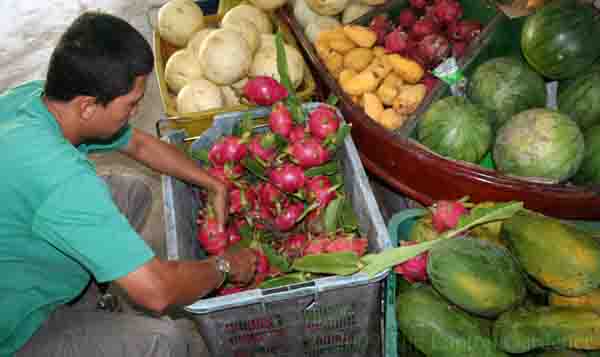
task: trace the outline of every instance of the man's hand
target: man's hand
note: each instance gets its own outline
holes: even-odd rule
[[[244,285],[248,283],[253,279],[255,274],[257,257],[253,250],[248,248],[245,248],[240,250],[227,252],[223,255],[225,259],[229,261],[231,270],[229,274],[229,280],[233,283],[239,283]]]
[[[219,185],[215,187],[213,194],[209,195],[210,199],[215,211],[217,221],[220,227],[223,232],[225,230],[226,222],[228,215],[228,191],[226,185],[220,182],[219,181]]]

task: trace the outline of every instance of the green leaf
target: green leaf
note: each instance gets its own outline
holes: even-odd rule
[[[349,199],[347,197],[343,197],[343,202],[341,208],[339,225],[347,232],[356,231],[358,228],[358,218]]]
[[[293,86],[289,76],[288,65],[287,58],[285,50],[285,45],[281,31],[278,31],[275,36],[275,42],[277,58],[277,65],[280,81],[287,90],[289,96],[295,95],[295,89]]]
[[[345,139],[347,135],[349,135],[351,128],[352,127],[344,122],[342,122],[336,133],[335,140],[335,142],[334,142],[336,150],[342,146]]]
[[[257,161],[254,159],[247,157],[246,158],[242,160],[242,165],[247,169],[253,174],[258,177],[264,180],[268,180],[265,176],[265,170],[263,166]]]
[[[280,276],[275,278],[269,279],[260,284],[258,288],[265,289],[279,287],[287,285],[299,283],[303,282],[308,281],[309,274],[302,272],[294,272],[296,273],[291,273]]]
[[[247,223],[242,225],[239,228],[239,233],[242,238],[243,239],[252,240],[253,236],[253,231],[252,227],[248,224]]]
[[[296,94],[296,93],[289,76],[287,58],[285,50],[285,45],[281,31],[278,31],[275,37],[275,43],[277,54],[277,66],[281,84],[285,87],[288,92],[288,96],[286,99],[286,105],[290,112],[295,122],[302,125],[306,119],[306,114],[303,109],[300,101]]]
[[[277,267],[280,271],[285,272],[289,272],[291,271],[289,263],[286,258],[279,254],[268,244],[261,244],[262,250],[267,257],[270,265]]]
[[[493,206],[489,207],[484,207],[478,206],[470,210],[469,214],[461,217],[456,228],[445,232],[442,234],[442,238],[455,236],[468,230],[475,226],[487,223],[494,221],[507,219],[513,216],[514,214],[523,209],[523,202],[510,201],[510,202],[497,203]]]
[[[190,157],[195,160],[202,162],[203,165],[208,165],[209,163],[208,154],[208,150],[206,149],[201,149],[191,150],[190,148],[189,155]]]
[[[341,210],[341,206],[343,199],[342,197],[338,197],[330,202],[325,208],[324,219],[325,233],[332,234],[336,232],[338,227],[337,224],[339,215]]]
[[[332,94],[330,94],[327,99],[326,102],[326,104],[333,106],[334,106],[338,103],[339,99],[338,97]]]
[[[362,264],[357,254],[353,252],[336,252],[334,253],[326,253],[314,255],[308,255],[295,260],[292,266],[292,270],[322,274],[350,275],[360,270]]]
[[[252,114],[248,112],[243,114],[242,119],[235,124],[232,130],[232,136],[242,137],[246,133],[251,133],[256,124],[256,120],[254,119]]]
[[[305,177],[313,177],[323,175],[330,176],[336,174],[339,170],[339,166],[337,160],[332,160],[322,165],[310,168],[305,171]]]
[[[362,261],[367,266],[361,271],[372,277],[385,270],[409,260],[430,249],[437,244],[462,233],[478,225],[485,224],[494,221],[508,219],[523,208],[523,202],[512,202],[498,203],[491,207],[480,207],[472,209],[468,215],[461,217],[457,228],[447,231],[440,235],[438,239],[418,244],[389,249],[377,254],[370,254],[362,257]]]

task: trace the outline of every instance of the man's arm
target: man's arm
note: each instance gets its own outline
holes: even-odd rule
[[[219,286],[223,282],[224,276],[217,270],[215,256],[206,259],[197,261],[165,261],[154,258],[139,268],[116,281],[136,303],[159,313],[163,312],[167,307],[175,305],[187,305],[194,302]],[[254,252],[249,249],[243,249],[234,253],[225,253],[224,257],[231,263],[231,269],[229,280],[235,282],[248,283],[253,276],[256,259]]]
[[[208,174],[206,170],[199,168],[195,162],[191,160],[183,153],[175,147],[137,129],[133,128],[132,137],[126,147],[120,151],[127,156],[161,173],[169,175],[190,183],[206,188],[214,194],[213,204],[217,215],[218,222],[224,227],[227,215],[227,188],[222,182]]]

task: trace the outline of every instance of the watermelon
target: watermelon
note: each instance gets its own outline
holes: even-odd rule
[[[563,79],[573,77],[582,72],[600,56],[600,41],[593,35],[600,34],[600,24],[597,11],[591,4],[585,4],[577,0],[554,0],[543,7],[535,13],[527,18],[521,31],[521,46],[523,54],[531,66],[542,75],[552,79]]]
[[[584,131],[588,128],[599,123],[600,123],[600,90],[600,72],[594,71],[579,76],[565,88],[559,91],[558,98],[558,109],[568,115],[579,124],[580,128]]]
[[[508,57],[499,57],[486,61],[476,68],[468,82],[467,95],[472,102],[479,104],[493,112],[495,116],[495,126],[499,127],[514,115],[527,109],[544,107],[546,103],[546,89],[544,79],[526,64],[516,58]]]
[[[577,184],[600,184],[600,124],[589,128],[589,129],[584,132],[584,137],[585,149],[582,163],[579,169],[573,178],[573,182]]]
[[[465,98],[456,96],[449,96],[433,103],[418,122],[417,131],[417,137],[418,141],[436,153],[457,160],[461,160],[476,163],[480,162],[491,147],[493,139],[493,133],[489,111],[478,105],[472,103]]]
[[[525,177],[532,177],[543,178],[559,182],[567,180],[576,173],[583,159],[584,147],[583,135],[576,122],[570,119],[570,117],[560,112],[548,109],[530,109],[516,115],[507,122],[498,130],[493,150],[493,157],[498,171],[507,174]]]

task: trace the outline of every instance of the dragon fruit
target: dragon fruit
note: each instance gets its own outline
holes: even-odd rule
[[[261,160],[266,163],[269,163],[273,161],[277,155],[277,150],[275,144],[275,137],[273,133],[266,133],[264,134],[256,134],[251,140],[248,146],[248,148],[253,157]]]
[[[368,244],[368,240],[365,238],[356,238],[352,235],[338,236],[327,244],[325,248],[325,252],[330,253],[347,251],[354,252],[359,256],[363,256],[366,252]]]
[[[340,120],[335,110],[330,107],[323,105],[321,105],[309,113],[308,124],[309,130],[313,137],[322,140],[326,139],[329,135],[335,135],[340,125]]]
[[[249,187],[243,188],[237,188],[237,187],[230,190],[229,195],[229,214],[235,214],[250,211],[254,208],[256,199],[256,194],[253,189]]]
[[[305,248],[303,254],[304,255],[314,255],[322,253],[324,253],[326,248],[330,241],[327,238],[323,237],[316,237],[310,240],[309,240],[308,244]]]
[[[289,147],[289,151],[293,158],[293,161],[297,163],[303,168],[308,168],[322,165],[330,159],[330,153],[318,140],[312,137],[307,137],[299,141],[295,142]]]
[[[454,201],[440,200],[433,206],[432,217],[432,223],[435,230],[440,233],[447,231],[447,230],[455,228],[458,224],[460,217],[468,213],[467,209],[463,203],[459,201]]]
[[[270,181],[278,188],[283,191],[289,193],[293,193],[297,191],[304,186],[306,180],[303,169],[299,166],[290,163],[286,163],[271,170],[269,177]]]
[[[424,282],[428,280],[427,269],[428,256],[428,252],[425,252],[413,258],[412,258],[405,262],[394,267],[394,272],[401,275],[408,281],[412,283],[419,282]],[[410,245],[417,244],[417,242],[402,242],[401,246],[402,245]]]
[[[318,202],[320,207],[324,207],[336,197],[336,191],[332,189],[332,185],[330,179],[326,176],[316,176],[308,179],[305,186],[309,202]]]
[[[227,234],[220,226],[217,221],[211,208],[208,208],[206,213],[204,214],[198,229],[197,240],[206,252],[212,255],[219,255],[223,253],[228,245],[229,239]]]
[[[301,216],[304,211],[304,204],[300,202],[295,203],[290,203],[282,208],[282,211],[275,217],[274,224],[275,228],[281,231],[288,231],[292,229],[296,224],[296,222]]]
[[[290,236],[284,241],[283,245],[283,249],[284,253],[288,258],[293,259],[297,258],[302,256],[304,250],[307,245],[308,241],[308,236],[303,233],[298,233]]]
[[[271,131],[287,139],[294,124],[291,113],[286,106],[282,103],[278,103],[274,105],[272,110],[269,116],[269,123]]]

